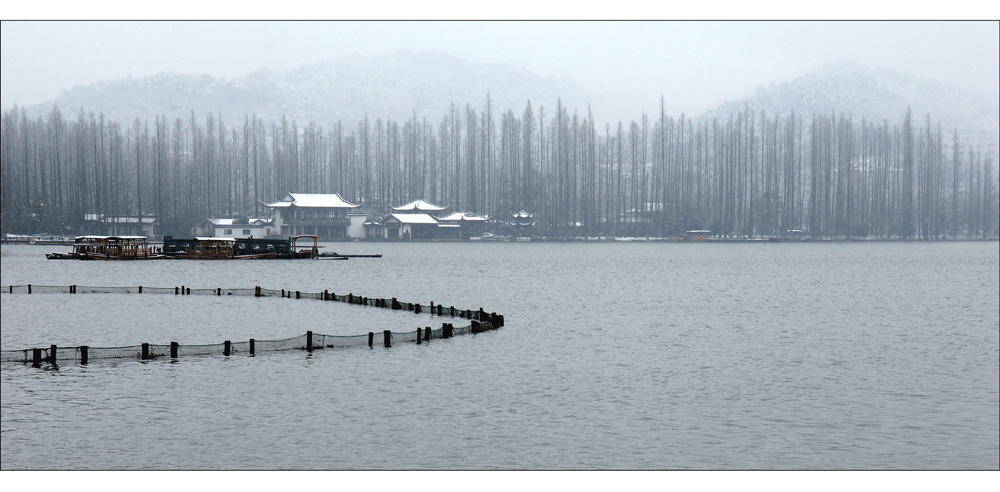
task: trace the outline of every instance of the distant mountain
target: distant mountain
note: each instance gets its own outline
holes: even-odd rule
[[[103,111],[107,118],[125,123],[164,114],[169,118],[189,119],[192,109],[200,120],[208,112],[220,115],[229,124],[255,113],[266,121],[277,121],[284,115],[301,123],[313,121],[324,126],[340,120],[350,127],[365,117],[404,119],[417,115],[436,124],[453,103],[463,112],[467,103],[477,110],[483,110],[488,93],[497,116],[509,109],[520,117],[529,99],[535,109],[540,105],[552,108],[560,97],[565,105],[584,108],[593,97],[570,81],[543,77],[524,69],[507,65],[471,63],[442,53],[405,51],[389,55],[371,56],[352,56],[284,71],[262,70],[245,77],[228,80],[202,75],[161,74],[140,79],[105,81],[65,91],[54,101],[26,108],[33,116],[48,111],[55,102],[64,114],[73,115],[82,107],[87,111]]]
[[[744,99],[726,102],[704,116],[727,116],[748,106],[759,113],[762,109],[769,115],[787,115],[793,110],[800,115],[823,114],[848,114],[859,120],[863,117],[869,120],[897,122],[904,118],[908,105],[912,110],[917,125],[930,113],[932,122],[940,121],[943,133],[950,135],[956,127],[961,134],[977,134],[996,135],[1000,118],[1000,107],[994,94],[992,98],[970,92],[953,85],[910,76],[886,69],[870,69],[853,62],[835,62],[824,65],[794,80],[758,88],[754,95]]]
[[[193,111],[200,121],[208,111],[221,116],[228,126],[240,123],[245,115],[257,114],[267,122],[279,121],[283,115],[302,124],[312,121],[327,127],[338,120],[351,127],[367,115],[372,119],[389,117],[401,121],[414,115],[437,124],[453,102],[463,114],[466,103],[481,111],[489,93],[496,117],[510,108],[520,118],[529,99],[537,112],[538,107],[553,108],[559,99],[572,111],[586,112],[591,104],[598,119],[616,117],[614,94],[594,94],[570,80],[550,78],[511,65],[471,63],[443,53],[404,51],[388,55],[366,56],[356,55],[282,71],[262,70],[241,78],[224,79],[203,75],[162,74],[138,79],[133,78],[99,82],[65,91],[54,101],[27,107],[28,114],[34,116],[45,114],[55,102],[66,117],[74,117],[81,107],[128,125],[136,118],[151,120],[158,115],[187,120]],[[929,113],[947,135],[956,127],[961,134],[996,135],[1000,111],[996,98],[971,93],[956,86],[910,76],[885,69],[870,69],[853,62],[836,62],[821,67],[793,80],[761,87],[749,98],[726,102],[701,117],[726,117],[748,106],[759,113],[787,115],[792,110],[801,115],[838,113],[880,121],[899,122],[909,105],[918,123]]]

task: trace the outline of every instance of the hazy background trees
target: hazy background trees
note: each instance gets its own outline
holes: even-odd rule
[[[187,235],[191,227],[210,217],[257,217],[267,213],[262,204],[291,193],[337,193],[378,213],[418,197],[447,206],[452,210],[502,217],[522,209],[536,214],[538,233],[549,236],[671,236],[690,229],[709,229],[720,235],[779,236],[798,228],[813,236],[896,238],[982,237],[998,235],[998,188],[989,157],[962,147],[956,132],[946,153],[944,129],[928,115],[921,120],[908,110],[898,121],[857,119],[844,114],[770,115],[748,109],[702,121],[670,116],[663,104],[653,117],[643,112],[635,120],[599,127],[589,107],[584,115],[558,101],[552,109],[526,102],[523,112],[496,112],[488,94],[480,110],[453,105],[437,125],[415,113],[404,121],[368,116],[357,122],[338,122],[330,128],[285,118],[268,126],[256,115],[242,115],[230,122],[213,113],[168,121],[164,115],[123,126],[84,109],[70,117],[54,105],[46,116],[32,119],[18,106],[4,112],[2,123],[2,224],[3,232],[69,234],[84,232],[84,214],[157,217],[164,234]]]

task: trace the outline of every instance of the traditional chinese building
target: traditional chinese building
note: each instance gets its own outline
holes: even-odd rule
[[[474,236],[481,236],[485,230],[485,225],[489,217],[473,215],[463,212],[455,212],[446,216],[438,217],[437,220],[442,227],[459,227],[459,237],[467,239]]]
[[[535,224],[534,215],[523,210],[516,213],[512,213],[508,224],[511,229],[511,234],[515,239],[520,238],[531,238],[533,235],[533,229]]]
[[[266,205],[274,211],[274,233],[285,236],[304,235],[315,235],[320,239],[335,240],[348,238],[348,228],[352,222],[347,214],[361,206],[346,201],[338,194],[313,194],[289,193],[284,199]]]

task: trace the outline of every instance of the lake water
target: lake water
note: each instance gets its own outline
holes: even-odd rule
[[[997,242],[952,243],[720,244],[625,243],[407,244],[329,243],[324,251],[385,255],[379,259],[214,262],[182,261],[120,262],[47,261],[43,253],[70,247],[3,246],[1,285],[80,285],[215,288],[265,288],[348,293],[503,313],[507,325],[499,330],[418,345],[268,353],[253,357],[202,356],[168,361],[102,361],[37,368],[11,362],[0,365],[2,469],[371,469],[713,469],[997,469],[1000,465],[1000,273]],[[380,330],[407,331],[459,320],[311,300],[269,298],[116,294],[3,294],[0,345],[5,350],[57,345],[124,346],[144,342],[194,344],[291,337],[307,331],[350,336]]]

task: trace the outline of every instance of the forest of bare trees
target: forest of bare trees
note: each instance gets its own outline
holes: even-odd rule
[[[189,118],[139,120],[123,125],[82,109],[70,116],[54,106],[47,115],[31,118],[18,106],[4,112],[2,123],[2,188],[0,225],[5,233],[84,234],[84,214],[156,217],[163,234],[184,235],[207,218],[267,216],[266,204],[289,193],[337,193],[377,214],[418,197],[452,209],[502,218],[519,209],[535,213],[538,235],[557,237],[647,236],[669,237],[689,229],[709,229],[719,235],[782,236],[789,230],[833,238],[994,238],[998,232],[998,187],[990,157],[959,146],[958,134],[908,111],[896,121],[873,121],[835,114],[776,116],[746,110],[704,121],[668,115],[662,101],[657,114],[640,114],[637,120],[600,127],[589,110],[583,115],[558,103],[552,109],[527,103],[522,113],[496,113],[488,95],[481,109],[453,106],[436,124],[415,114],[405,121],[366,117],[359,122],[339,122],[329,128],[285,119],[267,124],[255,114],[224,122],[220,115],[191,113]],[[944,151],[949,138],[953,151]]]

